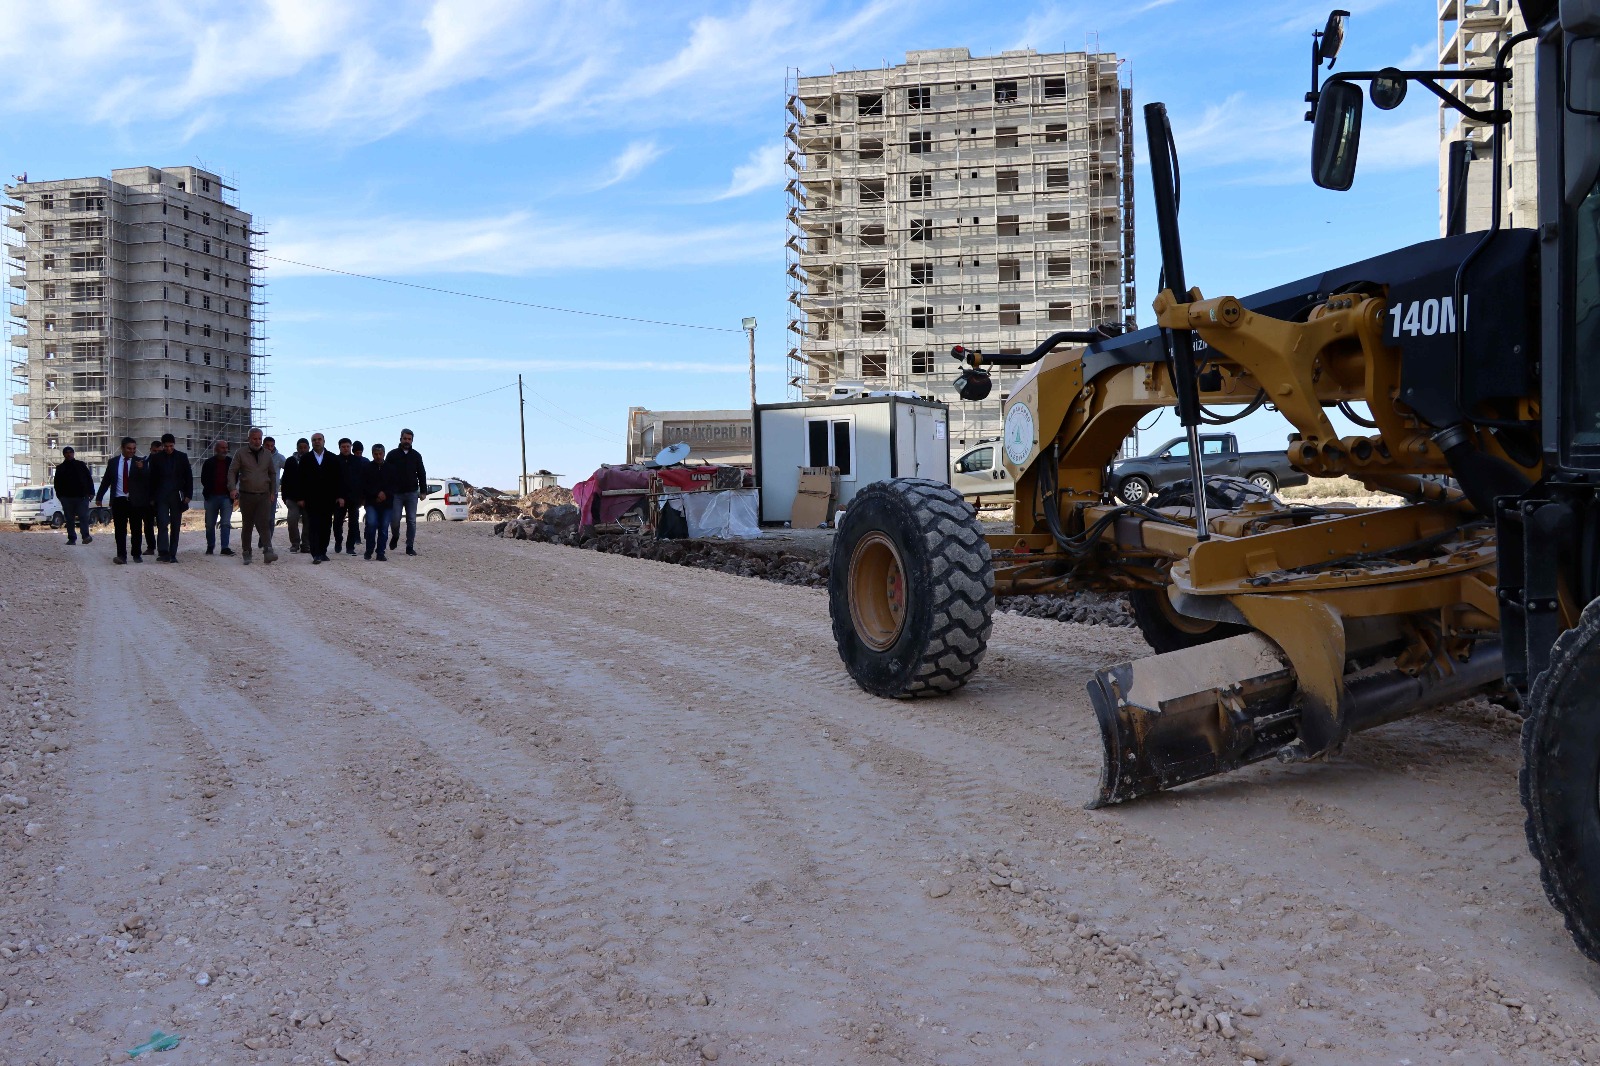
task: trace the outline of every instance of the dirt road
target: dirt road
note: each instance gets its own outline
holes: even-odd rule
[[[1288,1061],[1299,1063],[1600,1062],[1596,969],[1580,961],[1538,889],[1515,797],[1516,723],[1488,704],[1472,703],[1360,737],[1333,764],[1261,768],[1105,813],[1084,811],[1099,763],[1083,684],[1095,668],[1143,653],[1133,632],[1001,615],[981,676],[957,698],[911,704],[866,698],[845,679],[832,649],[822,592],[491,536],[484,526],[426,526],[421,558],[251,567],[190,552],[179,566],[112,567],[108,543],[70,549],[48,533],[0,534],[0,662],[7,676],[0,717],[0,1063],[112,1063],[157,1029],[184,1037],[154,1063],[1126,1063]]]

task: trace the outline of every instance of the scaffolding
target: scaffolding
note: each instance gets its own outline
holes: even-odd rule
[[[5,334],[11,407],[9,479],[13,485],[47,481],[67,444],[90,466],[105,463],[125,435],[144,442],[171,431],[191,455],[209,453],[212,440],[242,441],[259,408],[265,349],[264,321],[255,269],[261,239],[220,178],[194,167],[115,170],[112,176],[37,182],[22,180],[6,187],[5,283],[11,299]]]
[[[1537,162],[1534,101],[1535,53],[1530,41],[1511,55],[1512,82],[1504,89],[1504,103],[1512,115],[1503,141],[1504,165],[1501,177],[1504,211],[1502,225],[1537,225]],[[1511,0],[1439,0],[1438,39],[1440,69],[1490,69],[1507,38],[1525,29],[1519,6]],[[1439,104],[1440,233],[1446,233],[1450,143],[1465,140],[1466,231],[1489,229],[1491,178],[1490,125]],[[1486,80],[1465,80],[1457,84],[1457,93],[1471,106],[1486,111],[1493,107],[1493,84]]]
[[[951,399],[952,345],[1002,352],[1027,350],[1052,331],[1134,323],[1131,93],[1121,79],[1118,58],[1096,49],[1045,55],[1026,50],[973,60],[963,48],[910,53],[900,67],[805,77],[792,69],[787,76],[787,270],[793,344],[789,352],[790,395],[812,398],[844,387],[905,391]],[[952,446],[968,444],[999,433],[999,406],[1018,374],[1002,372],[991,401],[952,408]]]

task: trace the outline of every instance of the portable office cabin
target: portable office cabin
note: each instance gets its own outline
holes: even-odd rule
[[[889,395],[757,405],[756,409],[754,447],[761,523],[789,522],[802,468],[832,466],[839,469],[837,507],[847,504],[858,489],[881,479],[918,477],[949,483],[948,405],[935,400]]]

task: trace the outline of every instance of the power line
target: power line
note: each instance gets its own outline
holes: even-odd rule
[[[668,321],[576,309],[516,300],[401,281],[396,279],[362,274],[335,268],[288,259],[257,252],[257,257],[341,275],[443,294],[542,310],[642,324],[709,331],[740,333],[743,329]]]
[[[516,381],[483,392],[422,408],[329,427],[321,431],[338,430],[385,420],[400,418],[453,405],[516,387]]]

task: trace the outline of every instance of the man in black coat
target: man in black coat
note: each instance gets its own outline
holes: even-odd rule
[[[166,433],[161,438],[163,449],[150,460],[151,496],[156,508],[157,545],[158,561],[175,563],[182,516],[188,507],[194,491],[194,474],[186,453],[176,449],[174,434]]]
[[[345,470],[333,454],[326,452],[324,434],[316,433],[312,435],[310,453],[300,458],[298,474],[299,504],[306,516],[307,526],[302,543],[308,544],[313,563],[318,564],[329,561],[327,550],[331,537],[333,512],[345,505]]]
[[[144,555],[155,555],[157,547],[155,521],[156,507],[152,494],[140,513],[140,527],[143,531],[145,546]],[[147,469],[156,456],[162,453],[163,447],[162,441],[158,438],[151,441],[146,459]]]
[[[387,454],[385,461],[393,467],[398,485],[394,511],[391,517],[390,549],[395,548],[398,543],[400,518],[403,513],[406,520],[406,555],[416,556],[415,545],[416,519],[419,497],[427,493],[427,476],[421,455],[413,447],[414,434],[410,429],[402,429],[398,446]]]
[[[287,512],[286,527],[290,543],[289,552],[294,553],[309,552],[308,524],[300,501],[304,499],[304,462],[311,450],[310,440],[301,437],[297,442],[295,452],[285,459],[279,477],[280,494],[285,503]]]
[[[115,538],[117,549],[116,564],[127,563],[127,535],[131,522],[133,560],[142,563],[141,542],[141,517],[150,499],[148,460],[138,455],[136,440],[125,436],[121,443],[121,454],[109,460],[94,501],[97,505],[110,493]]]
[[[362,469],[370,462],[360,454],[361,444],[346,437],[339,440],[339,453],[336,459],[340,467],[343,479],[342,492],[344,504],[335,510],[333,517],[333,539],[335,554],[344,551],[351,555],[356,554],[357,543],[361,540],[360,516],[363,493]]]
[[[76,544],[80,527],[84,545],[92,542],[89,523],[89,503],[94,494],[94,481],[87,465],[75,457],[75,450],[70,446],[63,448],[63,459],[55,470],[53,483],[57,499],[65,519],[68,545]]]

